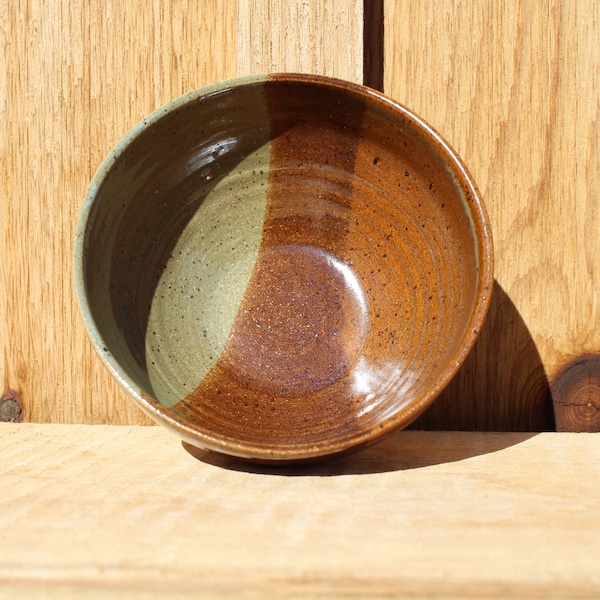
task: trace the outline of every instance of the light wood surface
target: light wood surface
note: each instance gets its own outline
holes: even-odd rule
[[[384,0],[384,28],[377,24],[380,1],[369,3],[369,32],[383,32],[384,91],[420,114],[443,134],[464,158],[484,194],[494,229],[497,286],[486,329],[459,377],[417,427],[539,430],[553,425],[549,409],[552,386],[555,401],[571,409],[561,421],[564,428],[600,428],[600,318],[600,212],[596,194],[600,180],[600,8],[596,0],[565,0],[553,3],[518,0],[500,3],[485,0],[408,2]],[[0,409],[0,417],[19,418],[40,422],[141,424],[149,422],[117,388],[93,353],[75,307],[71,274],[72,239],[82,199],[94,171],[116,142],[148,113],[173,98],[209,82],[247,73],[289,70],[318,72],[357,81],[362,78],[363,29],[361,0],[276,1],[261,0],[122,2],[0,0],[3,17],[0,27],[0,183],[0,395],[16,401]],[[569,385],[553,385],[562,369],[578,362]],[[368,47],[381,48],[375,39]]]
[[[363,75],[363,0],[316,0],[308,1],[238,0],[237,9],[237,68],[240,75],[273,72],[290,72],[313,73],[341,78],[360,83]]]
[[[591,434],[452,433],[404,431],[356,456],[305,468],[254,469],[198,452],[188,453],[176,439],[157,427],[4,424],[0,426],[0,531],[0,598],[205,598],[372,598],[387,597],[446,598],[597,598],[600,594],[600,440]]]

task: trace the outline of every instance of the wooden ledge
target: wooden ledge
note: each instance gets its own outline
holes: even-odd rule
[[[600,596],[600,436],[593,434],[511,434],[403,431],[356,456],[305,468],[255,468],[187,449],[159,427],[2,424],[0,428],[0,532],[0,597],[68,598],[314,597],[318,598],[389,597],[596,598]]]

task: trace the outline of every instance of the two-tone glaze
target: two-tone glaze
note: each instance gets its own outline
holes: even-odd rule
[[[306,460],[356,449],[408,424],[431,403],[465,358],[477,335],[487,309],[492,283],[492,241],[483,204],[462,163],[439,136],[413,114],[370,89],[336,80],[304,75],[273,75],[226,82],[195,92],[158,111],[121,143],[96,175],[84,207],[78,233],[75,263],[79,297],[90,335],[109,368],[148,413],[196,446],[255,460]]]

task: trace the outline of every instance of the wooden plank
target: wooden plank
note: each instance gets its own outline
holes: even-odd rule
[[[0,485],[0,598],[83,598],[294,597],[329,598],[363,597],[476,598],[597,598],[600,593],[600,442],[598,436],[581,434],[457,433],[404,431],[353,457],[302,468],[255,468],[195,451],[191,453],[160,427],[131,427],[0,424],[0,461],[4,467]]]
[[[296,0],[245,0],[238,3],[238,33],[237,42],[238,70],[240,74],[253,74],[269,72],[291,72],[314,73],[361,82],[363,73],[363,51],[362,26],[363,0],[318,0],[311,2]]]
[[[40,422],[141,423],[149,422],[118,389],[98,361],[86,337],[75,305],[71,274],[72,240],[81,203],[93,173],[116,142],[146,115],[169,100],[209,82],[245,74],[275,70],[310,71],[359,81],[362,74],[362,4],[358,0],[306,2],[228,1],[105,2],[101,3],[30,0],[0,1],[4,18],[0,26],[0,61],[6,66],[0,73],[0,119],[7,125],[0,130],[1,169],[0,174],[0,318],[2,418]]]
[[[215,0],[166,2],[82,2],[27,0],[0,0],[3,17],[0,27],[0,63],[5,65],[0,72],[0,152],[0,257],[0,377],[6,397],[22,402],[26,421],[144,423],[149,421],[121,394],[95,356],[86,338],[75,304],[71,274],[73,237],[81,203],[94,171],[117,141],[146,115],[173,98],[209,82],[236,75],[236,2]]]
[[[598,428],[600,376],[598,313],[599,210],[594,199],[599,179],[600,8],[591,0],[572,0],[548,5],[525,0],[496,4],[480,0],[407,3],[385,0],[385,90],[418,112],[443,133],[463,156],[484,193],[494,229],[497,253],[496,292],[486,330],[463,371],[419,426],[491,429],[541,429],[553,426],[548,401],[552,387],[561,428]],[[7,126],[0,131],[0,317],[2,400],[1,416],[36,421],[146,423],[146,419],[123,397],[97,360],[86,339],[74,303],[70,268],[73,232],[83,194],[96,167],[119,138],[142,117],[171,98],[210,81],[247,73],[272,70],[312,71],[360,81],[362,73],[361,2],[333,1],[279,3],[264,0],[180,2],[77,4],[36,0],[0,1],[5,18],[0,25],[0,117]]]
[[[450,389],[418,426],[452,428],[540,429],[554,425],[548,411],[551,395],[556,405],[559,428],[600,431],[600,213],[597,198],[600,169],[600,5],[593,0],[568,0],[552,3],[518,0],[499,3],[484,0],[420,2],[385,1],[385,91],[413,109],[445,136],[466,161],[482,192],[490,214],[496,249],[496,288],[487,327],[474,353]],[[558,378],[567,367],[567,380]]]

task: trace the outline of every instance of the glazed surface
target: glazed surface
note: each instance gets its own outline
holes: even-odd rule
[[[88,288],[102,289],[90,301],[108,350],[138,391],[139,399],[156,419],[164,419],[192,443],[221,450],[230,445],[239,456],[306,456],[323,454],[367,441],[413,420],[432,400],[458,366],[475,336],[487,304],[491,250],[482,208],[471,181],[440,140],[410,114],[357,86],[329,85],[321,78],[273,76],[198,97],[172,110],[130,142],[99,193],[88,237],[90,264]],[[101,253],[92,244],[100,239]]]

